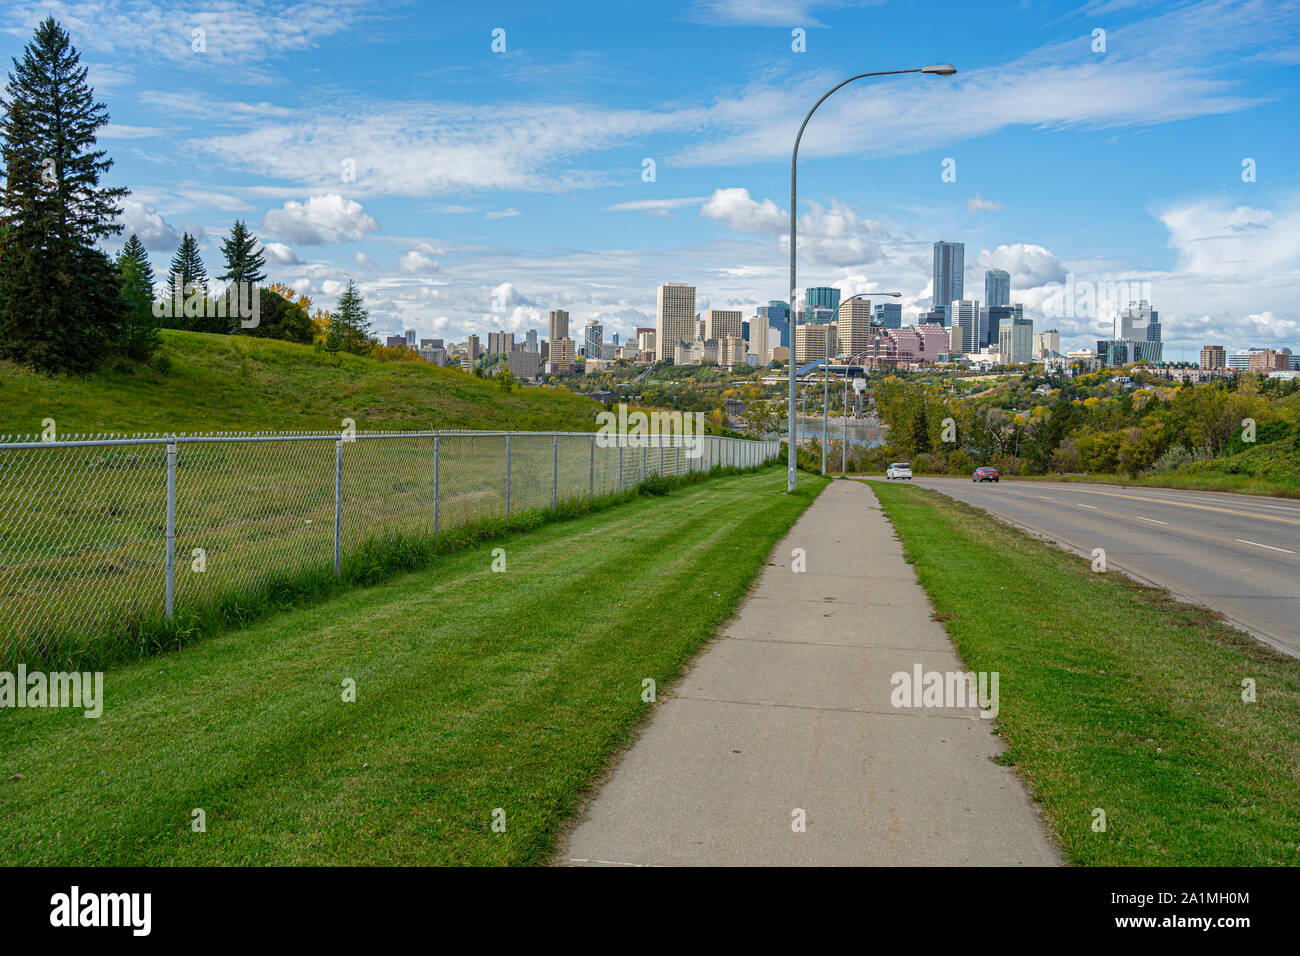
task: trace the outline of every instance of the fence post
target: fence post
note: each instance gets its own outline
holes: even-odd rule
[[[340,439],[336,444],[336,471],[334,537],[334,566],[336,578],[341,576],[341,533],[342,511],[342,477],[343,443]]]
[[[166,445],[166,507],[165,530],[165,617],[169,619],[173,617],[175,564],[175,503],[177,444],[173,442]]]
[[[623,463],[624,453],[623,436],[618,436],[619,459],[618,468],[618,490],[620,493],[623,489]]]
[[[589,499],[594,498],[594,464],[596,444],[596,438],[594,434],[591,439],[590,450],[589,483]]]
[[[558,511],[558,435],[554,435],[553,440],[554,444],[553,449],[553,511]]]
[[[506,472],[505,479],[505,509],[507,518],[510,514],[511,498],[511,436],[507,433],[505,447]]]
[[[641,479],[643,482],[648,475],[648,443],[643,446],[643,459],[641,471]],[[645,440],[648,442],[648,435]]]
[[[666,474],[665,469],[665,454],[662,434],[659,439],[660,455],[659,473],[662,476]]]
[[[440,472],[440,437],[435,436],[434,443],[434,532],[436,536],[439,532],[439,494]]]

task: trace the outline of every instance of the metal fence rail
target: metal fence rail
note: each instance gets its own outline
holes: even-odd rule
[[[413,534],[435,533],[484,518],[559,506],[560,502],[629,489],[651,475],[679,475],[723,465],[752,468],[780,455],[780,443],[699,435],[694,449],[680,436],[644,440],[584,433],[426,432],[299,433],[114,436],[79,436],[62,441],[0,440],[0,663],[20,659],[69,634],[93,636],[118,622],[158,617],[304,570],[332,567],[338,574],[343,557],[368,537],[391,531]]]

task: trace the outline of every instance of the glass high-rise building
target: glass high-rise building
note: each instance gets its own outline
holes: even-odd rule
[[[998,269],[990,269],[985,272],[985,280],[984,303],[985,307],[1005,306],[1010,304],[1010,277],[1008,272]]]
[[[759,307],[757,311],[760,319],[765,319],[769,327],[778,331],[780,347],[789,347],[790,343],[789,327],[790,323],[790,307],[784,300],[770,300],[766,306]]]
[[[944,325],[951,325],[951,307],[953,302],[964,299],[964,243],[959,242],[937,241],[933,247],[933,310],[942,312],[944,316]]]
[[[840,302],[840,290],[836,288],[824,287],[811,287],[805,290],[805,311],[810,313],[817,308],[831,309],[833,312],[837,310]]]
[[[875,304],[873,320],[884,328],[898,329],[902,327],[902,303],[890,302]]]

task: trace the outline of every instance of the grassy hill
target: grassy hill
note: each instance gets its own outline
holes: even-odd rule
[[[58,434],[115,432],[337,430],[343,418],[354,418],[357,429],[491,429],[591,431],[601,405],[558,388],[518,387],[504,394],[494,383],[422,362],[387,363],[349,355],[330,356],[311,347],[255,338],[165,331],[158,368],[108,370],[83,379],[44,376],[0,362],[0,434],[33,434],[41,432],[43,418],[55,418]]]

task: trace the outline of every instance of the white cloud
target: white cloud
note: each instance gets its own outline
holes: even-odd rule
[[[1065,282],[1066,270],[1056,256],[1042,246],[1024,243],[1003,244],[992,250],[982,250],[976,261],[981,271],[988,269],[1001,269],[1009,272],[1014,300],[1015,290],[1041,286],[1051,282]]]
[[[423,245],[409,251],[398,259],[398,271],[409,274],[424,274],[438,271],[439,266],[431,257],[433,251],[431,246]]]
[[[519,211],[513,208],[508,208],[500,211],[490,211],[485,214],[485,218],[490,219],[508,218],[520,215]]]
[[[118,220],[124,227],[124,236],[135,232],[147,250],[172,251],[180,244],[181,235],[153,207],[128,198],[122,202],[122,212]]]
[[[1000,202],[993,200],[986,200],[981,198],[977,190],[975,196],[966,200],[967,209],[972,212],[1001,210],[1002,206]]]
[[[760,202],[752,199],[748,189],[739,187],[717,189],[701,208],[701,214],[736,231],[776,236],[788,231],[788,212],[782,211],[772,199],[765,199]]]
[[[323,245],[360,240],[366,233],[380,230],[379,222],[365,212],[361,204],[336,194],[311,196],[305,203],[288,200],[281,209],[268,211],[263,220],[264,228],[299,245]]]
[[[537,304],[518,291],[512,283],[504,282],[499,284],[491,290],[491,309],[494,313],[508,310],[518,306],[533,306]]]
[[[301,261],[289,245],[277,242],[270,242],[262,245],[268,261],[277,265],[300,265]]]

